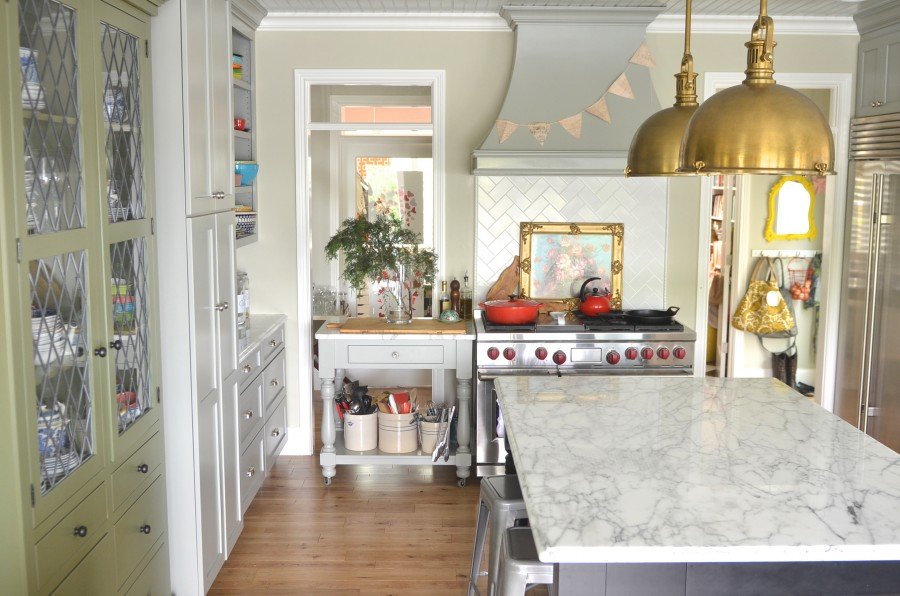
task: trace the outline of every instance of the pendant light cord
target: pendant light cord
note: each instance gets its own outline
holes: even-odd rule
[[[694,71],[693,58],[690,52],[691,30],[691,8],[692,0],[686,0],[684,46],[684,52],[679,73],[675,75],[676,79],[676,99],[675,106],[697,106],[696,81],[697,74]]]

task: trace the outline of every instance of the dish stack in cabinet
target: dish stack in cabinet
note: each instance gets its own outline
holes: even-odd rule
[[[242,14],[255,16],[254,27],[266,12],[255,0],[172,0],[160,6],[158,17],[152,21],[152,36],[159,41],[150,46],[155,71],[166,74],[166,83],[153,87],[156,148],[156,185],[160,197],[158,241],[161,270],[160,290],[164,298],[162,329],[163,394],[176,396],[164,420],[171,430],[166,436],[165,455],[172,477],[167,496],[170,510],[172,593],[204,593],[208,591],[242,529],[241,484],[238,474],[239,440],[237,418],[239,396],[238,351],[236,334],[235,281],[234,145],[232,110],[232,74],[231,55],[233,12],[240,5]]]
[[[258,237],[257,204],[257,185],[255,172],[258,171],[256,142],[255,109],[255,16],[251,14],[240,3],[232,3],[231,53],[232,57],[232,117],[235,171],[234,180],[235,209],[237,222],[237,246],[241,247],[256,241]]]

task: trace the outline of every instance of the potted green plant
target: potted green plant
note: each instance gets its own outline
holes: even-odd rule
[[[379,215],[369,220],[363,213],[344,220],[325,246],[325,254],[331,261],[343,253],[344,264],[342,276],[357,291],[365,290],[371,282],[379,285],[378,294],[384,300],[387,321],[393,323],[411,323],[413,309],[421,288],[426,284],[433,283],[436,271],[437,255],[431,250],[420,247],[421,239],[420,235],[404,226],[402,220],[389,216]]]

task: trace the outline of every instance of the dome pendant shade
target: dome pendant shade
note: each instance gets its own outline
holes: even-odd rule
[[[701,174],[764,174],[823,175],[834,172],[834,141],[828,122],[814,102],[796,90],[776,84],[774,78],[774,22],[766,14],[766,0],[761,0],[759,16],[753,27],[751,38],[745,45],[748,49],[746,77],[743,83],[717,93],[705,101],[696,111],[689,122],[681,146],[680,171]]]
[[[629,151],[626,173],[627,177],[660,176],[676,176],[695,175],[694,171],[678,172],[681,142],[688,123],[698,106],[694,105],[684,106],[675,105],[657,112],[648,118],[640,127],[633,138]]]

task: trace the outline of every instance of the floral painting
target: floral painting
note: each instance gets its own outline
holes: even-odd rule
[[[621,304],[621,284],[624,226],[620,224],[529,223],[520,224],[521,289],[523,294],[535,299],[564,300],[573,298],[585,279],[595,277],[601,279],[590,284],[592,288],[597,287],[601,294],[609,295],[614,305]]]

